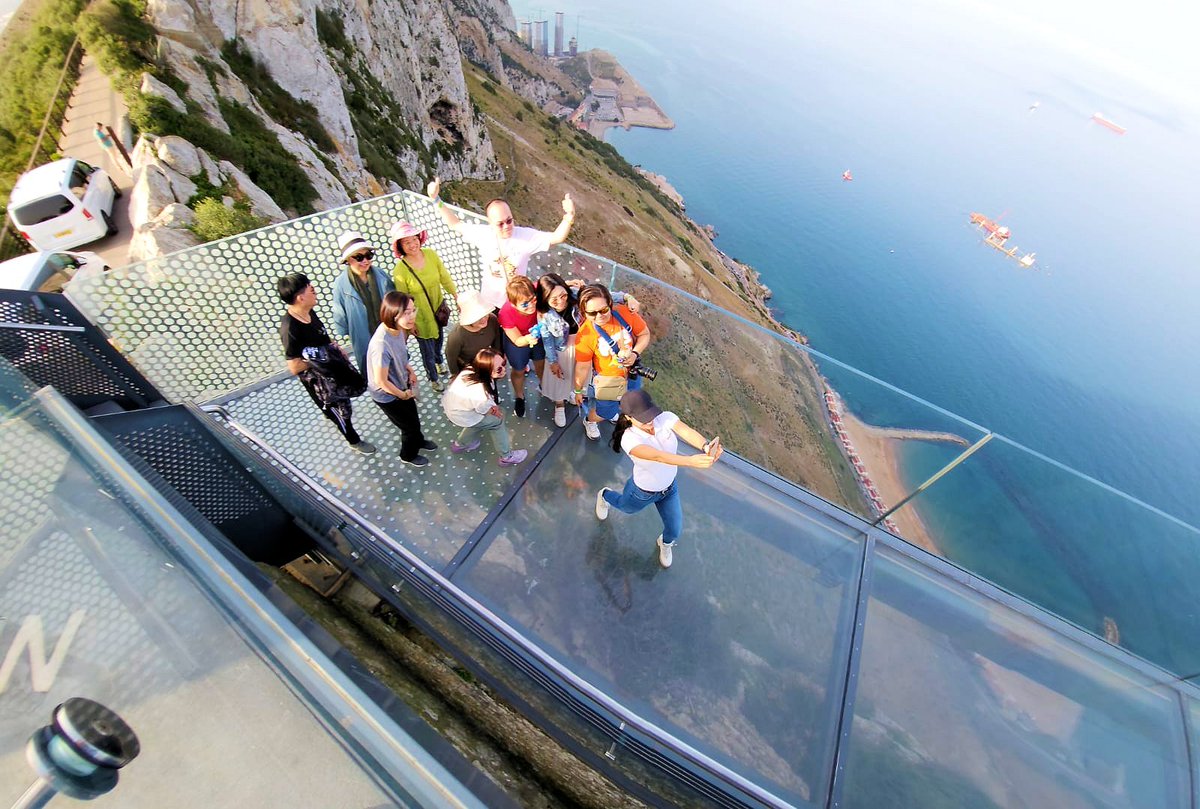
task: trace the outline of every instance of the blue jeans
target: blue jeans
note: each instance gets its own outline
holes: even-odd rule
[[[444,335],[444,329],[439,326],[437,338],[417,338],[423,365],[430,380],[437,379],[436,365],[442,362],[442,350]]]
[[[631,477],[626,483],[623,491],[619,494],[612,490],[606,490],[602,496],[610,506],[628,514],[635,514],[653,503],[656,507],[664,525],[663,544],[674,544],[682,532],[683,513],[676,483],[674,480],[667,489],[661,492],[646,491],[637,486]]]
[[[507,455],[511,449],[510,437],[502,419],[489,413],[477,424],[463,428],[456,440],[460,446],[468,446],[486,431],[497,452],[503,455]]]

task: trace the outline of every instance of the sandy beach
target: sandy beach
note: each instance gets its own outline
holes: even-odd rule
[[[904,484],[899,461],[899,442],[906,440],[935,440],[961,444],[964,448],[970,444],[961,437],[952,434],[876,427],[861,420],[846,408],[839,395],[826,386],[826,401],[836,436],[846,435],[841,440],[865,487],[872,486],[879,497],[876,506],[884,511],[900,501],[910,493],[910,488]],[[910,542],[932,553],[942,555],[928,527],[921,518],[915,502],[911,502],[890,516],[888,528]]]

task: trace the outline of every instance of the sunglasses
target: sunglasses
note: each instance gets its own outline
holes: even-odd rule
[[[511,225],[515,222],[512,216],[506,218],[495,223],[495,226],[500,227]]]
[[[375,259],[375,255],[374,251],[367,251],[367,252],[355,254],[349,257],[352,260],[358,262],[362,262]]]
[[[592,310],[586,311],[586,315],[592,317],[596,317],[606,315],[611,312],[611,307],[607,307],[597,310]]]
[[[515,306],[520,308],[524,308],[535,305],[535,299],[526,299],[515,304]]]

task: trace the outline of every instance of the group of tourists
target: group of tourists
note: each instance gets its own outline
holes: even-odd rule
[[[639,363],[652,338],[635,297],[548,273],[533,281],[528,276],[529,257],[567,240],[576,210],[569,193],[562,199],[563,219],[552,233],[516,226],[508,203],[495,199],[486,206],[487,225],[466,223],[441,201],[439,179],[428,185],[428,192],[447,227],[478,251],[484,268],[479,291],[459,291],[435,250],[425,246],[428,232],[402,220],[389,229],[387,246],[395,261],[390,273],[376,263],[377,249],[358,232],[346,232],[338,239],[339,261],[345,266],[333,285],[333,335],[315,313],[316,293],[310,280],[299,272],[278,279],[278,294],[287,307],[281,322],[281,337],[289,371],[297,376],[312,399],[358,453],[377,452],[353,427],[351,400],[365,392],[401,433],[400,461],[416,467],[428,466],[436,444],[424,436],[416,402],[421,393],[409,349],[409,337],[415,338],[426,375],[447,419],[461,430],[449,446],[452,453],[472,453],[487,435],[503,468],[518,465],[528,458],[527,450],[512,448],[497,383],[508,375],[513,393],[512,413],[519,419],[526,415],[526,375],[531,368],[539,379],[541,395],[553,403],[554,425],[564,428],[568,403],[579,406],[587,439],[599,440],[601,420],[616,422],[610,447],[631,457],[635,470],[621,493],[605,488],[596,494],[596,518],[606,520],[611,507],[632,514],[654,503],[665,527],[658,541],[660,564],[669,568],[683,519],[675,481],[677,467],[710,468],[723,452],[719,438],[708,440],[653,402],[641,383],[655,374]],[[702,452],[695,455],[679,455],[678,437]],[[334,339],[348,336],[354,363]],[[458,326],[446,334],[452,314],[448,298],[457,312]]]

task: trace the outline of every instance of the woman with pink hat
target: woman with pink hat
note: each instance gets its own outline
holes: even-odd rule
[[[394,223],[389,232],[388,241],[397,262],[392,273],[396,290],[410,295],[417,303],[416,335],[424,368],[434,390],[440,393],[445,389],[440,377],[450,377],[442,356],[444,331],[450,317],[450,309],[444,298],[445,292],[455,298],[455,307],[458,308],[456,286],[435,250],[424,247],[428,233],[405,220]]]

